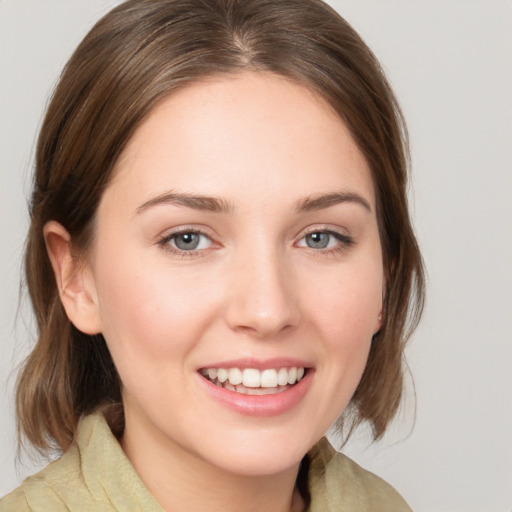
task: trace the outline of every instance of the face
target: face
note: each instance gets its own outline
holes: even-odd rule
[[[364,370],[372,336],[378,330],[383,288],[383,272],[373,186],[368,166],[343,123],[323,101],[304,87],[273,75],[247,73],[227,78],[211,79],[188,87],[164,100],[146,119],[126,147],[98,209],[94,243],[87,257],[88,284],[97,320],[121,377],[126,418],[125,443],[144,444],[156,453],[180,453],[202,464],[240,474],[264,475],[278,472],[295,465],[329,428],[350,400]]]

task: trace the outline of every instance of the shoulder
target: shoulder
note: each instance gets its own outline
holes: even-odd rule
[[[76,483],[79,479],[80,470],[79,465],[79,459],[73,447],[60,459],[50,464],[40,472],[27,478],[18,488],[0,500],[0,512],[22,512],[26,511],[35,512],[52,510],[52,512],[69,511],[70,494],[80,494],[80,490]]]
[[[0,501],[0,512],[59,512],[63,511],[70,512],[128,512],[134,510],[144,510],[150,512],[162,512],[161,508],[141,481],[125,455],[101,414],[92,414],[83,418],[79,425],[75,442],[63,456],[38,473],[26,479],[19,488],[15,490]]]
[[[370,512],[378,510],[380,512],[412,512],[405,501],[395,489],[381,478],[363,468],[348,457],[336,451],[324,437],[313,449],[310,453],[311,465],[308,481],[311,494],[311,503],[310,512],[342,511],[359,512]]]

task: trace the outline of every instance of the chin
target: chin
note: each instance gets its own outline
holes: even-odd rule
[[[267,476],[281,473],[292,468],[297,468],[304,456],[321,436],[313,441],[307,440],[295,434],[276,435],[266,431],[259,431],[255,429],[247,429],[238,435],[232,431],[223,436],[216,435],[209,437],[207,446],[202,449],[203,455],[199,454],[202,458],[223,471],[244,476]]]

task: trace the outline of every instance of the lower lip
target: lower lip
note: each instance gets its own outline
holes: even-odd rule
[[[309,388],[312,381],[313,370],[309,368],[302,380],[285,391],[279,393],[264,395],[246,395],[229,390],[218,386],[202,376],[198,374],[202,384],[210,396],[228,408],[242,415],[265,417],[276,416],[284,413],[295,407],[303,399]]]

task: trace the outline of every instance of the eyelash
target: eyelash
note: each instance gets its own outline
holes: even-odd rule
[[[170,245],[170,242],[181,235],[191,234],[205,237],[213,244],[215,244],[210,234],[196,228],[184,228],[172,232],[164,236],[158,240],[157,244],[162,247],[163,250],[183,258],[198,256],[204,256],[207,249],[191,250],[181,250]]]
[[[317,249],[305,246],[306,249],[320,255],[328,257],[337,255],[344,252],[356,243],[352,237],[351,237],[334,230],[325,228],[317,228],[306,231],[299,241],[303,240],[308,236],[315,234],[324,234],[335,238],[339,242],[336,246],[331,248]]]
[[[175,231],[164,236],[158,240],[157,244],[165,251],[183,258],[199,256],[204,256],[208,249],[188,250],[184,250],[171,246],[170,242],[181,235],[191,234],[206,237],[213,245],[215,243],[209,234],[199,229],[186,228]],[[316,228],[305,232],[298,242],[303,240],[308,236],[315,234],[325,234],[333,237],[340,243],[336,246],[331,248],[314,248],[306,246],[300,246],[318,255],[331,256],[341,253],[353,246],[355,242],[353,238],[330,229],[321,229]]]

